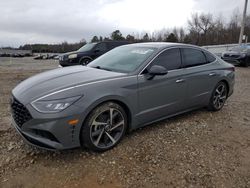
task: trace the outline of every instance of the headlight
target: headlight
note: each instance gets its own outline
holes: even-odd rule
[[[45,113],[54,113],[59,112],[65,109],[71,105],[78,100],[81,96],[76,96],[78,97],[73,97],[69,98],[54,100],[38,100],[31,103],[31,104],[37,111]]]
[[[72,59],[77,58],[77,54],[72,54],[68,56],[68,59]]]
[[[243,53],[242,52],[241,57],[245,57],[246,55],[247,54]]]

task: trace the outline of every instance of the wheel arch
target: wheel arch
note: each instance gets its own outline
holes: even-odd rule
[[[79,138],[81,141],[81,132],[84,125],[91,112],[96,108],[101,105],[108,102],[112,102],[116,103],[121,106],[124,110],[128,118],[128,124],[126,132],[129,132],[132,128],[132,111],[128,104],[122,97],[118,96],[107,96],[109,97],[100,98],[100,99],[95,101],[89,108],[87,108],[85,117],[82,123],[79,134]]]
[[[79,59],[79,63],[84,59],[89,59],[90,61],[94,61],[93,60],[90,56],[83,56]]]

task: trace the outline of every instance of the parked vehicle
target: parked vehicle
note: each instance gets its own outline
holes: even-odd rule
[[[59,59],[59,55],[57,54],[40,54],[36,56],[32,59],[36,60],[40,60],[43,59],[44,60],[49,59],[53,59],[58,60]]]
[[[41,54],[38,55],[33,58],[34,60],[38,60],[43,59],[43,55]]]
[[[235,64],[239,64],[239,65],[247,67],[249,64],[250,66],[250,45],[239,45],[235,47],[234,47],[228,51],[224,53],[223,53],[221,58],[226,61]]]
[[[114,48],[122,45],[129,44],[129,42],[123,41],[103,41],[105,42],[91,43],[86,44],[78,50],[60,55],[59,60],[60,65],[64,67],[64,66],[81,65],[86,65],[92,61],[93,60],[102,55],[110,50]]]
[[[86,66],[74,66],[61,69],[57,69],[42,73],[25,80],[13,89],[12,94],[11,109],[14,126],[27,142],[40,147],[50,149],[65,149],[84,146],[96,151],[106,151],[118,144],[126,132],[163,119],[196,109],[204,107],[214,111],[220,110],[229,96],[233,93],[235,76],[234,71],[234,66],[220,59],[204,49],[190,45],[170,43],[139,43],[118,47],[101,56]]]

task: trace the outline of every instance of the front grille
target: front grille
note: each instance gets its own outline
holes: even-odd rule
[[[239,55],[231,55],[231,57],[235,58],[239,58],[241,56]]]
[[[27,109],[24,105],[14,98],[13,99],[11,102],[11,110],[13,118],[18,126],[20,127],[26,122],[32,119],[32,117]]]

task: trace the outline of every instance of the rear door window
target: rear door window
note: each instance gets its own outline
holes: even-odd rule
[[[207,52],[204,52],[204,53],[206,57],[207,63],[210,63],[216,60],[216,58],[211,54]]]
[[[185,67],[190,67],[206,64],[207,61],[205,56],[201,50],[190,48],[183,48],[181,49],[183,62]]]

